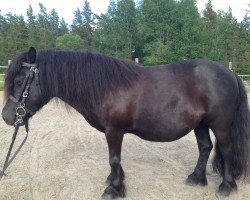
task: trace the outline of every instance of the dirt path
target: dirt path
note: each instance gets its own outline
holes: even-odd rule
[[[107,146],[104,135],[91,127],[87,123],[80,115],[73,111],[68,113],[64,107],[51,102],[42,109],[30,122],[30,135],[25,145],[7,171],[8,176],[3,178],[0,182],[0,200],[92,200],[99,199],[105,187],[105,179],[109,173],[108,156]],[[135,136],[127,134],[124,139],[122,155],[122,164],[126,174],[127,196],[127,200],[161,200],[165,199],[174,200],[212,200],[216,199],[241,200],[249,199],[250,193],[250,184],[238,183],[238,193],[235,193],[228,198],[224,198],[217,196],[216,192],[217,188],[221,181],[220,177],[212,172],[210,163],[209,161],[207,176],[209,185],[205,187],[198,186],[194,187],[185,185],[185,180],[188,174],[192,172],[196,163],[198,156],[198,150],[194,135],[192,133],[187,136],[175,142],[167,143],[155,143],[144,141]],[[1,148],[0,159],[0,166],[2,167],[12,135],[13,127],[6,126],[1,117],[0,122],[0,144]],[[24,127],[22,127],[17,137],[15,147],[19,145],[25,136]],[[0,93],[0,102],[2,102],[3,93]],[[2,111],[2,104],[0,108]]]

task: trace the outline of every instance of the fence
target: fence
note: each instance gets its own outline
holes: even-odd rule
[[[238,75],[243,81],[246,88],[249,93],[250,91],[250,75]]]
[[[0,84],[3,84],[4,80],[3,82],[3,77],[6,75],[2,73],[0,75]],[[8,68],[8,66],[0,66],[0,69],[4,69]]]

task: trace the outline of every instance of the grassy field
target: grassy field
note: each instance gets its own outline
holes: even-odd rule
[[[5,83],[1,82],[5,79],[4,78],[1,74],[0,79],[0,91],[4,90],[3,89],[3,84]]]

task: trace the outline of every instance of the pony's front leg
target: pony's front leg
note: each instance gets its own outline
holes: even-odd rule
[[[121,149],[123,137],[123,133],[121,131],[113,129],[114,128],[108,128],[105,133],[108,145],[109,151],[109,161],[111,168],[111,172],[107,179],[108,186],[105,190],[102,196],[103,199],[113,199],[119,197],[125,197],[126,189],[125,190],[124,179],[124,173],[122,167],[120,163],[121,157]]]

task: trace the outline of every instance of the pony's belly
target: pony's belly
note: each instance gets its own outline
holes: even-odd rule
[[[129,132],[135,135],[136,135],[142,139],[149,141],[162,142],[169,142],[180,139],[182,137],[189,133],[192,129],[186,128],[182,128],[184,129],[166,130],[164,131],[155,129],[153,130],[134,130]]]

